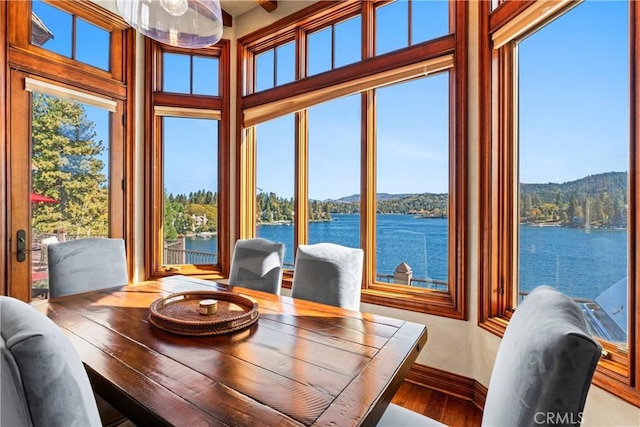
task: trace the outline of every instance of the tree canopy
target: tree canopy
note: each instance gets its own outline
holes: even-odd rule
[[[80,103],[33,92],[32,105],[32,192],[55,199],[59,203],[34,203],[32,220],[34,229],[39,232],[53,232],[61,230],[80,236],[108,236],[108,181],[104,171],[105,164],[101,158],[106,149],[102,141],[96,139],[95,123],[88,119],[84,106]]]

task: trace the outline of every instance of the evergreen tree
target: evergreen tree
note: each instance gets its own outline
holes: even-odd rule
[[[102,141],[96,139],[95,124],[88,120],[84,107],[80,103],[36,93],[32,97],[32,162],[33,166],[32,183],[33,192],[53,198],[60,202],[56,204],[38,204],[34,207],[33,222],[34,228],[40,232],[53,232],[61,228],[72,234],[82,236],[106,236],[108,232],[108,179],[103,173],[104,163],[99,157],[106,150]]]

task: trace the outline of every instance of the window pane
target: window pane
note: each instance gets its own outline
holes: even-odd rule
[[[594,334],[625,347],[627,340],[627,283],[628,273],[627,224],[629,144],[628,2],[586,1],[519,43],[519,202],[520,216],[519,239],[519,294],[521,298],[538,285],[550,285],[581,302],[588,323]]]
[[[76,58],[77,60],[104,70],[109,72],[110,42],[110,32],[89,23],[81,19],[76,19]]]
[[[376,273],[380,281],[448,291],[448,253],[449,127],[449,72],[381,88],[376,90],[377,147],[377,180],[376,185],[378,214],[376,220]]]
[[[274,87],[274,50],[271,49],[256,56],[256,91],[259,91],[272,88]]]
[[[190,85],[191,73],[190,56],[170,53],[163,53],[163,57],[162,90],[166,92],[181,93],[191,93]]]
[[[445,35],[449,33],[449,27],[448,23],[449,15],[448,11],[449,5],[448,1],[430,1],[412,0],[412,44],[416,44]]]
[[[406,0],[396,0],[396,1],[377,8],[375,16],[376,21],[375,48],[376,55],[382,54],[403,48],[408,46],[408,4]]]
[[[193,94],[200,95],[206,95],[217,96],[219,84],[218,69],[219,64],[217,58],[202,57],[198,56],[193,56]]]
[[[360,247],[360,219],[359,215],[360,171],[360,95],[353,95],[314,106],[309,109],[309,125],[308,220],[309,243],[332,242],[351,247]]]
[[[294,173],[295,157],[294,153],[295,139],[294,114],[290,114],[261,124],[256,127],[257,151],[256,170],[256,222],[256,236],[275,241],[285,243],[285,268],[293,269],[294,255]]]
[[[276,48],[277,68],[276,84],[280,85],[295,81],[295,42],[291,42]]]
[[[332,29],[329,25],[329,27],[311,34],[307,36],[308,50],[308,55],[307,59],[309,76],[330,70],[332,67],[331,60],[332,54],[331,35]]]
[[[361,18],[358,16],[335,25],[335,68],[357,62],[361,60]]]
[[[169,117],[163,117],[163,170],[164,200],[164,247],[163,264],[213,264],[217,263],[218,181],[218,120]]]
[[[33,260],[31,277],[34,297],[44,297],[48,288],[47,245],[53,242],[89,237],[109,237],[109,134],[110,115],[108,111],[70,100],[34,93],[32,99],[32,140],[31,168],[32,172],[31,215]]]
[[[31,43],[69,58],[71,58],[72,52],[72,15],[62,11],[39,0],[33,0],[32,8]]]

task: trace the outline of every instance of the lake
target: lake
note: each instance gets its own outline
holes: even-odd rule
[[[561,227],[541,227],[520,225],[520,290],[528,291],[542,284],[551,285],[569,296],[593,299],[618,280],[627,276],[627,230],[602,230],[592,229],[588,233],[581,229]],[[447,281],[447,218],[415,218],[410,215],[377,215],[377,273],[391,275],[400,263],[405,262],[413,269],[413,278],[427,278]],[[309,223],[309,243],[332,242],[352,247],[360,247],[360,234],[359,215],[333,214],[334,221]],[[257,230],[257,236],[272,240],[284,242],[286,246],[285,263],[293,264],[293,225],[260,225]],[[188,250],[215,252],[216,240],[215,236],[211,239],[188,238],[186,244]]]

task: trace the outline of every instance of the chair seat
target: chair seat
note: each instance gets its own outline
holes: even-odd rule
[[[387,408],[378,423],[376,427],[420,427],[424,426],[433,427],[444,427],[445,425],[435,420],[401,406],[391,403]]]

